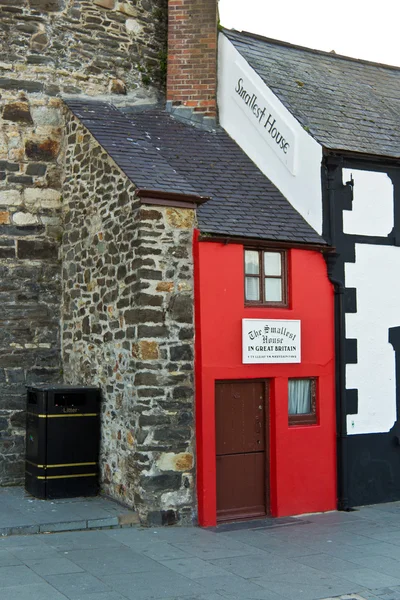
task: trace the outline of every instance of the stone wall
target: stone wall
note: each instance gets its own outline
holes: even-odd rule
[[[25,384],[41,381],[56,381],[62,379],[59,348],[60,289],[60,266],[58,253],[61,237],[60,198],[62,153],[60,133],[61,119],[59,99],[39,98],[29,100],[27,96],[4,92],[0,100],[1,122],[0,153],[0,296],[2,307],[0,318],[0,482],[4,485],[20,483],[23,477]]]
[[[192,521],[194,503],[193,438],[194,434],[193,343],[193,277],[192,240],[195,215],[194,210],[142,205],[135,195],[135,188],[75,117],[70,117],[67,125],[66,172],[63,207],[65,228],[63,242],[63,356],[66,382],[99,385],[103,392],[101,469],[104,492],[137,509],[143,523],[188,523]]]
[[[165,73],[166,20],[167,0],[0,0],[0,295],[3,305],[0,339],[0,485],[20,483],[23,477],[25,384],[36,381],[49,382],[62,380],[59,343],[60,267],[58,252],[61,237],[60,210],[64,162],[64,125],[59,94],[113,95],[115,99],[128,103],[155,101]]]
[[[21,89],[27,92],[43,92],[49,95],[60,93],[84,93],[92,95],[113,91],[121,93],[138,91],[140,98],[142,86],[154,83],[157,87],[165,77],[167,0],[127,0],[120,2],[116,0],[0,0],[0,89]]]

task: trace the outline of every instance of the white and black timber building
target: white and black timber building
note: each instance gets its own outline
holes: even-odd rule
[[[335,290],[338,506],[345,509],[359,505],[400,499],[400,315],[398,274],[400,265],[400,68],[393,67],[292,45],[251,34],[225,30],[220,36],[219,110],[222,125],[332,247],[334,251],[327,259],[330,278]],[[272,153],[278,153],[277,136],[286,137],[278,127],[279,118],[293,138],[288,140],[298,148],[291,163],[275,162]],[[266,140],[274,126],[275,150]],[[242,123],[237,121],[236,109],[243,115]],[[247,118],[247,131],[242,130]],[[234,66],[229,74],[228,63]],[[307,147],[304,134],[309,138]]]

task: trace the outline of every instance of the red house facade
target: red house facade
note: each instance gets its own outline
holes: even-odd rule
[[[197,473],[199,524],[210,527],[220,520],[269,514],[278,517],[303,513],[333,510],[336,506],[336,437],[335,430],[333,298],[332,286],[327,277],[325,260],[321,252],[288,247],[283,250],[287,260],[287,307],[245,306],[244,248],[253,246],[249,244],[202,241],[197,234],[194,245],[196,288],[196,415]],[[242,364],[241,319],[299,320],[301,324],[301,362],[290,364]],[[315,384],[315,422],[291,422],[293,417],[288,414],[288,384],[293,379],[312,379]],[[266,241],[260,248],[271,250]]]

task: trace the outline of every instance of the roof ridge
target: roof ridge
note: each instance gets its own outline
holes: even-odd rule
[[[272,44],[304,51],[313,54],[318,54],[347,61],[364,64],[376,67],[388,69],[389,70],[400,71],[400,67],[393,65],[371,61],[364,59],[359,59],[345,55],[339,54],[335,52],[330,52],[299,45],[271,38],[250,32],[244,31],[239,31],[235,29],[229,29],[222,27],[221,29],[223,34],[237,34],[252,38]]]

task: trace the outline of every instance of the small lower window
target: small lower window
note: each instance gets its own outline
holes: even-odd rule
[[[289,425],[317,424],[316,405],[316,378],[300,378],[298,379],[289,379],[288,388],[288,403]]]

